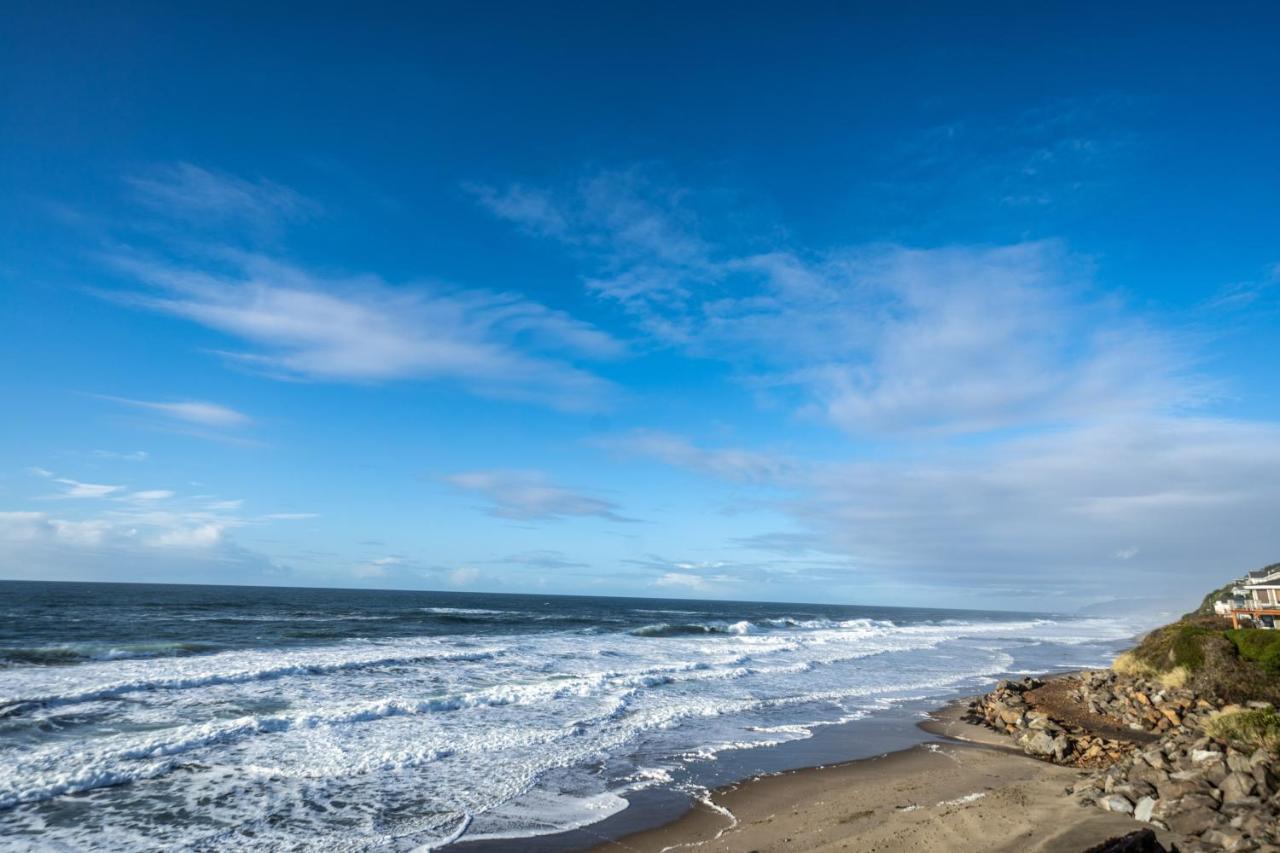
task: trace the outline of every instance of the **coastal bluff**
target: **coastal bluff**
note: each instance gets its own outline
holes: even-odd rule
[[[1273,649],[1280,648],[1280,631],[1256,629],[1227,630],[1221,618],[1197,613],[1148,634],[1133,650],[1119,657],[1111,670],[1074,673],[1045,680],[1034,678],[1000,682],[993,691],[970,702],[963,719],[1009,736],[1015,746],[1034,758],[1092,772],[1066,790],[1081,806],[1126,815],[1159,831],[1165,846],[1149,831],[1138,830],[1098,850],[1280,851],[1280,717],[1275,712],[1278,675]]]

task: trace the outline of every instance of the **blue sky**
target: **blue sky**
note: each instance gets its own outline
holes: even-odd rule
[[[0,342],[8,368],[0,382],[0,575],[15,578],[290,584],[1065,609],[1132,597],[1188,602],[1232,575],[1280,558],[1280,252],[1277,15],[1260,5],[1182,13],[1165,5],[995,4],[962,15],[942,4],[699,4],[226,5],[179,13],[161,3],[92,8],[53,3],[15,13],[0,64]]]

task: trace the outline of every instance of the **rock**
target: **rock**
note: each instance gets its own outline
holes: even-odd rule
[[[1266,764],[1260,763],[1252,768],[1251,773],[1257,784],[1259,794],[1264,797],[1270,796],[1276,791],[1277,781],[1275,776]]]
[[[1155,770],[1166,771],[1169,769],[1169,765],[1163,754],[1157,749],[1153,749],[1141,754],[1142,759]]]
[[[1205,808],[1216,812],[1218,808],[1218,801],[1213,797],[1206,794],[1192,794],[1183,798],[1178,804],[1179,808],[1192,809]]]
[[[1218,813],[1210,809],[1201,807],[1173,812],[1164,817],[1164,821],[1172,831],[1185,835],[1194,835],[1202,832],[1207,828],[1214,826],[1218,818]]]
[[[1055,745],[1054,738],[1045,732],[1041,731],[1029,731],[1019,737],[1017,743],[1027,752],[1034,755],[1047,756],[1053,754]]]
[[[1208,791],[1210,786],[1206,783],[1198,779],[1180,779],[1171,778],[1157,782],[1157,789],[1161,800],[1168,801],[1178,799],[1182,797]]]
[[[1134,805],[1126,798],[1118,794],[1110,794],[1097,799],[1097,804],[1102,808],[1107,811],[1124,814],[1134,814]]]
[[[1245,840],[1243,836],[1237,833],[1230,832],[1226,832],[1216,829],[1211,829],[1201,835],[1201,839],[1207,843],[1221,847],[1227,850],[1239,850],[1244,844]]]
[[[1131,783],[1144,783],[1155,787],[1159,782],[1167,778],[1167,775],[1143,762],[1134,762],[1128,771],[1127,778]]]
[[[1190,754],[1191,761],[1194,763],[1202,763],[1220,758],[1220,752],[1213,750],[1200,748],[1198,749],[1193,749]]]
[[[1232,771],[1237,772],[1248,773],[1252,771],[1253,763],[1248,756],[1233,752],[1228,754],[1226,761],[1228,768]]]
[[[1133,814],[1136,819],[1147,823],[1151,820],[1155,805],[1157,801],[1154,797],[1144,796],[1134,805]]]
[[[1206,762],[1202,767],[1200,771],[1201,775],[1211,784],[1217,786],[1228,776],[1230,772],[1225,762],[1221,760],[1217,760],[1212,762]]]
[[[1224,802],[1235,802],[1243,799],[1253,794],[1256,786],[1256,781],[1253,776],[1237,772],[1232,772],[1224,778],[1218,786],[1222,793]]]

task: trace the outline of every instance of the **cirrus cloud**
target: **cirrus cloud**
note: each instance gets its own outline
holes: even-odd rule
[[[487,513],[497,517],[522,520],[559,519],[570,517],[597,517],[617,522],[635,521],[619,514],[617,505],[610,501],[583,493],[554,483],[543,473],[535,471],[489,470],[457,473],[444,477],[445,481],[459,491],[478,495],[488,502]]]

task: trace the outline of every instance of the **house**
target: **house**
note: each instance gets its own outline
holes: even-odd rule
[[[1233,627],[1238,627],[1242,619],[1248,620],[1258,627],[1271,628],[1275,626],[1275,618],[1280,616],[1280,562],[1247,574],[1232,591],[1231,599],[1226,599],[1215,603],[1215,612],[1232,617]]]

